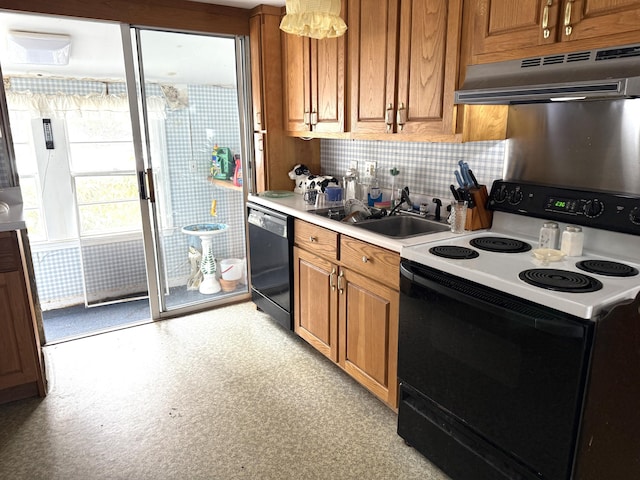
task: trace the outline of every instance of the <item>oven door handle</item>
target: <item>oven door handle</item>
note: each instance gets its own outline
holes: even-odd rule
[[[477,287],[471,282],[456,281],[464,288],[457,289],[434,280],[425,277],[416,272],[408,265],[401,263],[400,268],[401,275],[410,281],[428,289],[486,311],[494,312],[503,318],[507,312],[509,317],[530,327],[557,337],[581,339],[585,337],[587,331],[584,326],[560,319],[554,320],[546,319],[518,311],[517,306],[524,305],[516,300],[505,299],[505,303],[512,303],[514,308],[508,308],[497,305],[485,299],[487,289]],[[451,277],[444,274],[447,278]]]

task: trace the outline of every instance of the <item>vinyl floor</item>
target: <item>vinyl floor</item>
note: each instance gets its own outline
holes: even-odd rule
[[[247,302],[192,315],[142,325],[44,347],[49,393],[44,399],[35,398],[0,405],[0,478],[13,480],[172,479],[394,479],[447,480],[442,473],[396,435],[396,414],[303,340],[275,324],[268,316],[257,311],[252,303]]]

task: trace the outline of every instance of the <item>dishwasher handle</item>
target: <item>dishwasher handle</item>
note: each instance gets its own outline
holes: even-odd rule
[[[288,238],[288,230],[287,226],[288,222],[288,217],[278,212],[269,211],[262,208],[257,208],[251,205],[248,209],[248,221],[250,225],[254,225],[284,238]]]

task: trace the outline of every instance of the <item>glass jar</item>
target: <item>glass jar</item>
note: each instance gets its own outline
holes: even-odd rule
[[[557,249],[559,234],[559,230],[557,222],[545,222],[541,228],[539,234],[539,248]]]
[[[583,233],[581,227],[570,225],[565,228],[562,234],[561,250],[566,256],[573,257],[581,256],[583,249]]]

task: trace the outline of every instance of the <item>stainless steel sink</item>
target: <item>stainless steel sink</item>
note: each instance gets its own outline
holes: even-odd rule
[[[343,220],[346,214],[344,207],[330,207],[319,209],[313,210],[309,210],[309,212],[318,215],[328,218],[336,220]]]
[[[447,231],[451,228],[444,224],[418,217],[402,215],[386,217],[380,219],[368,220],[356,223],[354,225],[372,232],[395,238],[405,238],[414,236]]]

